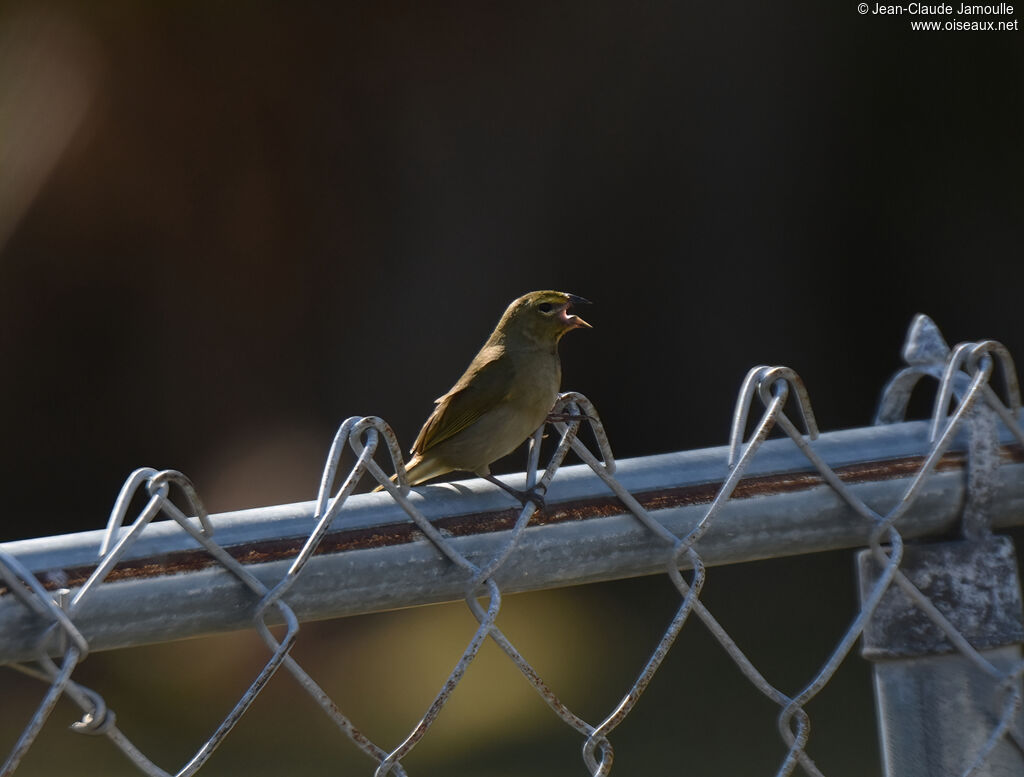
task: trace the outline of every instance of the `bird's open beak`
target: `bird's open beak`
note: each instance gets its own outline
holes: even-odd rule
[[[593,304],[588,300],[575,294],[567,294],[569,302],[564,305],[560,312],[560,317],[569,329],[581,327],[589,328],[593,328],[593,326],[580,317],[569,313],[569,308],[574,304]]]

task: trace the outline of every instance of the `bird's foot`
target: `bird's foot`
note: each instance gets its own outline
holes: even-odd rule
[[[514,489],[492,475],[487,474],[481,476],[518,500],[525,506],[527,502],[531,502],[537,507],[538,511],[543,510],[547,504],[544,496],[545,488],[539,484],[534,485],[532,488],[525,490]]]
[[[520,499],[525,507],[526,501],[530,501],[536,506],[538,511],[544,510],[546,506],[546,501],[543,488],[538,485],[536,485],[530,489],[518,492],[520,495]]]

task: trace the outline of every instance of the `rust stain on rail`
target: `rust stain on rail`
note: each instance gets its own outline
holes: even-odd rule
[[[404,522],[328,533],[316,551],[317,555],[398,545],[423,539],[423,535],[413,524]],[[125,561],[117,565],[107,577],[108,581],[140,579],[197,570],[213,566],[218,563],[202,549],[148,558]],[[816,470],[746,478],[740,481],[733,494],[732,499],[763,497],[807,490],[825,485],[824,479]],[[615,496],[576,501],[570,505],[552,505],[534,515],[530,525],[538,526],[599,518],[622,514],[625,510]],[[924,456],[915,456],[891,460],[860,463],[836,468],[835,472],[843,482],[853,484],[911,477],[924,464]],[[519,510],[511,507],[505,510],[440,518],[433,523],[448,536],[463,536],[509,530],[515,523]],[[715,482],[634,494],[644,508],[651,511],[711,503],[723,483]],[[293,559],[305,544],[305,536],[224,548],[240,563],[250,564]],[[47,575],[40,575],[40,581],[49,589],[82,585],[96,566],[63,569],[59,584]],[[939,460],[934,471],[946,471],[966,468],[966,456],[962,453],[948,453]],[[1024,461],[1024,448],[1018,445],[1002,446],[1001,457],[1014,462]],[[0,595],[6,594],[8,589],[0,587]]]

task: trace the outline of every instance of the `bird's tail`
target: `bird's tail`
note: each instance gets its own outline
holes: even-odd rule
[[[384,485],[379,485],[373,489],[372,492],[378,492],[384,490]],[[392,475],[390,479],[392,483],[397,483],[397,475]]]
[[[408,463],[406,467],[407,479],[410,485],[414,486],[452,471],[451,467],[444,465],[430,458],[422,458],[416,454]],[[379,485],[372,491],[377,492],[384,490],[383,485]],[[397,475],[392,475],[390,479],[392,483],[397,483]]]

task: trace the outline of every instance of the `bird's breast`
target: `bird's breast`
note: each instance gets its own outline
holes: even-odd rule
[[[470,426],[431,449],[432,455],[451,469],[486,472],[489,464],[514,450],[544,422],[557,397],[560,384],[560,366],[556,355],[552,358],[531,358],[518,360],[514,363],[515,377],[508,392],[501,402],[484,414]]]
[[[509,402],[528,411],[532,409],[531,415],[538,419],[534,427],[539,426],[554,403],[560,387],[561,375],[560,364],[557,355],[549,356],[543,353],[543,358],[524,359],[516,365],[516,378],[508,397]]]

